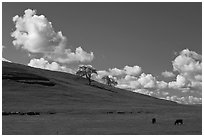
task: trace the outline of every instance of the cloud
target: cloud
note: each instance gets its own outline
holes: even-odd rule
[[[177,88],[175,89],[179,88],[183,88],[191,86],[189,85],[190,83],[190,81],[188,81],[185,77],[181,75],[177,75],[176,81],[169,82],[169,88]]]
[[[136,89],[132,91],[134,92],[147,95],[152,96],[154,92],[151,91],[146,89]]]
[[[167,83],[163,81],[156,81],[157,87],[159,89],[164,89],[168,87],[168,83]]]
[[[161,73],[162,75],[163,76],[167,78],[170,77],[175,77],[175,74],[173,72],[165,71]]]
[[[81,62],[88,62],[92,61],[94,57],[93,52],[89,53],[85,51],[80,47],[76,48],[76,52],[73,52],[69,49],[66,48],[67,38],[63,36],[61,31],[57,32],[54,31],[52,24],[44,15],[36,15],[36,10],[27,9],[22,17],[17,15],[13,17],[13,21],[15,25],[16,30],[11,33],[11,36],[14,37],[13,44],[15,46],[19,48],[21,48],[29,52],[30,53],[41,53],[45,56],[43,57],[47,57],[51,60],[56,61],[62,63]]]
[[[177,77],[176,81],[169,82],[169,88],[177,88],[181,90],[183,90],[182,88],[187,89],[185,88],[189,88],[189,92],[191,88],[196,89],[200,92],[202,91],[202,56],[193,51],[189,51],[188,49],[184,49],[184,50],[180,52],[180,54],[176,57],[172,63],[174,71],[180,72],[179,73],[177,76]]]
[[[62,66],[55,62],[50,63],[46,60],[44,58],[36,59],[34,58],[33,60],[32,58],[28,64],[28,66],[39,68],[44,69],[55,71],[59,71],[64,72],[75,74],[75,71],[71,69],[66,67],[67,66]]]
[[[138,80],[139,83],[145,88],[155,88],[156,86],[156,81],[155,77],[154,77],[150,74],[148,74],[142,73],[139,79]]]
[[[128,75],[136,76],[140,74],[142,71],[141,67],[137,66],[129,67],[131,66],[125,66],[124,69],[125,73]]]
[[[66,39],[62,34],[63,33],[59,32],[56,33],[53,28],[51,22],[50,23],[44,15],[39,15],[41,16],[36,15],[36,10],[26,9],[28,10],[25,10],[23,18],[17,15],[13,17],[13,21],[15,24],[16,30],[10,35],[16,39],[13,42],[14,46],[20,47],[32,53],[44,53],[52,51],[54,47],[59,45],[60,43]]]
[[[174,71],[177,71],[182,75],[188,79],[192,81],[196,80],[195,79],[195,76],[203,74],[202,73],[202,56],[196,53],[197,52],[189,51],[188,49],[184,49],[186,50],[181,51],[180,55],[176,57],[174,61],[172,62]]]
[[[64,52],[56,52],[48,54],[45,56],[53,60],[61,63],[65,63],[80,62],[91,62],[93,60],[94,56],[93,52],[89,53],[88,53],[85,51],[80,47],[76,48],[75,52],[71,52],[71,50],[69,49],[65,49]]]
[[[110,74],[106,71],[104,70],[101,70],[97,71],[97,73],[99,75],[94,75],[93,74],[92,79],[101,83],[105,83],[104,84],[106,83],[101,79],[105,76],[108,76]]]
[[[103,83],[100,79],[104,76],[113,76],[118,83],[116,86],[116,87],[133,91],[133,90],[140,89],[149,89],[154,90],[167,88],[168,86],[168,84],[166,82],[162,81],[157,81],[155,77],[150,74],[141,73],[142,71],[141,67],[137,66],[132,66],[134,67],[129,66],[125,66],[123,69],[113,68],[109,68],[108,71],[104,70],[97,71],[98,73],[98,75],[94,77],[95,80]]]
[[[126,75],[131,76],[138,76],[142,71],[141,67],[137,66],[132,66],[134,67],[129,66],[125,66],[125,67],[121,69],[115,68],[109,68],[107,72],[106,70],[106,75],[117,76],[119,77],[128,76]]]
[[[129,75],[126,75],[124,78],[124,80],[129,81],[133,81],[139,79],[137,77]]]
[[[168,96],[165,98],[164,99],[173,101],[178,103],[187,104],[202,104],[202,98],[192,96],[180,97],[179,97],[175,95],[173,96]]]
[[[109,73],[108,71],[109,75],[116,76],[121,76],[125,74],[125,71],[122,69],[115,68],[107,70],[109,71]]]
[[[118,84],[116,87],[147,95],[152,96],[159,98],[164,99],[175,101],[181,103],[189,104],[200,103],[202,99],[198,97],[194,97],[197,93],[197,95],[201,95],[202,87],[202,76],[201,69],[202,69],[200,65],[202,65],[201,55],[198,54],[194,52],[187,50],[183,50],[175,59],[172,63],[176,72],[179,73],[177,76],[174,73],[169,71],[161,72],[164,77],[176,77],[176,81],[166,82],[161,80],[161,81],[157,80],[152,74],[148,74],[142,73],[142,71],[141,67],[137,66],[126,66],[122,69],[114,68],[111,69],[98,71],[98,76],[96,76],[98,79],[99,82],[101,77],[107,75],[112,75],[117,80]],[[184,58],[184,60],[182,61],[178,60],[178,58]],[[180,95],[186,95],[183,97],[178,97],[177,94]],[[173,91],[170,89],[176,89],[172,92],[169,91]],[[189,96],[190,94],[189,95],[190,92],[193,96]],[[191,68],[196,68],[195,70]],[[180,92],[178,94],[178,91],[182,91]],[[187,57],[188,59],[185,58]]]
[[[133,91],[140,89],[147,89],[144,91],[147,92],[146,90],[150,90],[153,91],[167,88],[168,86],[168,84],[166,82],[162,81],[157,81],[155,77],[150,74],[148,74],[142,73],[139,77],[127,75],[121,78],[117,79],[118,83],[117,87],[130,90]],[[141,90],[143,91],[145,90]]]

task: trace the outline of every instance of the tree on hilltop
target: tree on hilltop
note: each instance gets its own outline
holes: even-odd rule
[[[86,78],[87,80],[88,78],[89,84],[90,86],[91,84],[91,78],[92,74],[97,74],[97,72],[95,68],[94,68],[90,65],[80,65],[76,73],[76,75],[78,75],[82,77],[85,76]]]

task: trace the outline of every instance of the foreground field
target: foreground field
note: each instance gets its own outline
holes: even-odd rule
[[[162,115],[150,114],[141,114],[143,113],[137,114],[69,114],[63,113],[59,114],[50,115],[30,116],[3,116],[3,134],[48,134],[93,134],[97,135],[99,134],[103,135],[108,134],[116,134],[114,135],[121,134],[121,135],[128,134],[144,134],[149,135],[158,134],[160,135],[165,134],[169,135],[176,134],[190,135],[191,134],[201,134],[202,127],[201,120],[201,116],[194,114],[189,113],[187,114],[174,114],[170,113]],[[179,117],[182,117],[184,120],[184,125],[180,125],[174,126],[174,120]],[[151,124],[151,118],[157,116],[157,124]]]
[[[190,106],[186,105],[181,105],[174,102],[158,99],[144,95],[106,86],[97,82],[93,82],[92,86],[87,85],[86,79],[78,77],[74,75],[31,68],[21,65],[3,62],[3,79],[2,83],[3,87],[2,94],[2,108],[4,112],[39,112],[39,115],[2,115],[2,135],[12,135],[27,134],[31,135],[40,134],[50,134],[54,135],[59,134],[73,134],[77,135],[86,134],[102,135],[113,134],[117,135],[126,134],[141,134],[150,135],[157,134],[161,135],[165,134],[169,135],[178,134],[188,135],[193,134],[202,134],[202,107],[195,105]],[[184,123],[183,125],[174,125],[175,119],[183,119]],[[152,124],[151,121],[154,116],[157,120],[156,124]]]

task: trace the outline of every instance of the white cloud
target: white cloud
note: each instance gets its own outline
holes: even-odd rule
[[[97,70],[97,75],[93,75],[92,78],[92,79],[101,83],[104,83],[105,84],[104,80],[101,79],[105,76],[108,76],[109,74],[107,71],[103,70],[99,70],[98,72]]]
[[[168,78],[169,77],[175,77],[175,74],[173,72],[165,71],[161,73],[162,75],[163,76]]]
[[[188,99],[189,103],[192,104],[201,104],[202,102],[202,98],[195,97],[191,96],[189,96]]]
[[[139,79],[137,77],[129,75],[126,75],[124,78],[124,80],[129,81],[133,81]]]
[[[177,77],[176,81],[169,82],[169,87],[172,88],[177,88],[183,91],[182,87],[183,88],[185,89],[188,88],[193,88],[200,92],[202,91],[202,56],[193,51],[189,51],[188,49],[184,49],[184,50],[180,52],[180,54],[176,57],[174,61],[172,62],[174,71],[175,71],[179,72],[179,76],[178,74]]]
[[[140,82],[136,80],[132,80],[134,81],[130,81],[129,84],[131,89],[138,89],[142,87],[140,86],[142,86]]]
[[[124,69],[125,73],[128,75],[136,76],[140,74],[142,71],[141,67],[137,66],[129,67],[131,66],[125,66]]]
[[[141,67],[137,66],[132,66],[134,67],[129,66],[125,66],[123,69],[113,68],[109,68],[108,71],[106,71],[108,75],[121,77],[126,76],[136,76],[140,74],[142,70]]]
[[[39,58],[41,59],[31,59],[29,63],[28,62],[28,66],[39,68],[44,69],[55,71],[58,71],[70,73],[74,74],[75,73],[72,69],[65,67],[67,66],[62,66],[55,62],[50,63],[46,60],[43,58]]]
[[[163,89],[168,87],[168,84],[166,82],[162,81],[156,81],[157,87],[159,89]]]
[[[115,68],[107,70],[109,71],[109,75],[116,76],[120,76],[125,74],[125,71],[117,68]]]
[[[129,90],[135,92],[152,96],[159,98],[175,101],[181,103],[192,104],[197,103],[201,103],[202,98],[191,96],[189,96],[189,92],[190,93],[194,95],[201,95],[200,91],[202,91],[202,78],[201,67],[202,63],[201,56],[194,52],[190,52],[189,50],[183,50],[178,57],[177,56],[173,62],[174,70],[180,73],[176,76],[176,80],[168,83],[164,81],[158,81],[152,74],[148,74],[142,73],[141,75],[142,69],[138,66],[134,66],[132,67],[126,66],[122,69],[115,68],[111,69],[108,69],[108,71],[98,71],[99,77],[97,78],[99,78],[105,75],[111,75],[116,77],[114,78],[117,78],[118,85],[116,87]],[[178,97],[177,94],[175,96],[175,92],[168,92],[172,90],[163,90],[169,88],[177,89],[174,91],[180,90],[180,95],[186,95],[183,97]],[[167,71],[166,71],[161,74],[165,77],[175,77],[175,74],[171,72]],[[185,59],[181,62],[177,60],[179,58],[185,58]],[[196,68],[195,70],[191,68]],[[186,59],[186,56],[187,56],[188,59]]]
[[[148,74],[142,73],[139,79],[138,80],[139,83],[145,88],[155,88],[156,86],[156,81],[155,77],[154,77],[150,74]]]
[[[124,89],[128,90],[131,90],[130,86],[126,84],[119,84],[115,86],[118,88]]]
[[[99,70],[101,71],[97,71],[99,77],[100,75],[101,79],[102,77],[107,76],[110,74],[108,72],[104,70]]]
[[[177,56],[173,62],[173,65],[174,71],[178,71],[181,74],[188,79],[192,81],[193,80],[195,80],[195,76],[197,75],[201,75],[202,73],[202,56],[196,53],[197,52],[190,51],[187,49],[186,49],[182,51],[179,56]]]
[[[162,81],[157,81],[155,77],[150,74],[148,74],[142,73],[139,77],[139,78],[135,76],[126,75],[125,77],[120,77],[122,78],[117,79],[118,83],[117,87],[130,90],[132,91],[136,91],[139,90],[140,92],[145,91],[146,94],[147,92],[146,90],[151,90],[151,92],[153,92],[157,90],[164,89],[168,87],[168,84],[166,82]],[[141,89],[145,89],[145,90],[141,90]]]
[[[21,17],[17,15],[13,17],[13,21],[15,24],[16,30],[10,35],[16,39],[13,42],[14,45],[20,47],[27,50],[32,53],[43,53],[52,51],[54,47],[59,45],[59,43],[66,39],[62,34],[61,32],[56,33],[53,28],[51,22],[50,23],[44,15],[39,15],[41,16],[36,15],[36,11],[34,10],[28,9],[23,13],[25,13],[23,17]]]
[[[178,103],[187,104],[202,104],[202,98],[192,96],[180,97],[179,97],[175,95],[173,96],[168,96],[165,98],[164,99],[173,101]]]
[[[75,52],[71,52],[71,50],[70,49],[66,49],[62,52],[56,52],[47,54],[46,57],[48,57],[48,58],[61,63],[65,63],[80,62],[91,62],[93,60],[94,56],[93,52],[89,53],[88,53],[85,51],[80,47],[76,48]]]
[[[181,75],[177,75],[176,81],[169,82],[169,88],[176,88],[174,89],[178,88],[182,88],[189,87],[189,82],[185,77]]]
[[[137,89],[133,90],[133,92],[137,92],[138,93],[147,95],[151,96],[153,93],[153,92],[146,89]]]
[[[30,53],[43,53],[45,57],[49,57],[50,60],[56,61],[62,63],[81,62],[88,62],[92,61],[94,56],[92,51],[90,54],[85,51],[80,47],[76,48],[76,52],[71,52],[71,49],[67,49],[66,47],[67,37],[63,36],[61,31],[57,32],[54,31],[52,24],[44,15],[36,15],[36,11],[35,10],[27,9],[22,17],[17,15],[13,17],[13,21],[15,25],[16,30],[10,35],[14,38],[13,42],[14,46],[19,47],[23,49],[28,51]]]

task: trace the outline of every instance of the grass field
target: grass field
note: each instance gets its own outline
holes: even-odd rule
[[[2,109],[6,112],[40,112],[40,115],[2,115],[2,135],[17,135],[22,134],[33,135],[50,134],[54,135],[59,134],[73,134],[77,135],[86,134],[103,135],[112,134],[119,135],[130,134],[151,135],[156,134],[161,135],[166,134],[168,135],[179,134],[187,135],[202,134],[202,109],[201,105],[181,105],[174,102],[163,100],[148,96],[124,90],[111,87],[95,82],[93,82],[91,86],[87,84],[87,80],[74,75],[60,72],[55,72],[33,68],[13,63],[3,62],[2,75],[2,83],[3,87],[2,92]],[[183,119],[184,123],[183,125],[174,125],[175,119]],[[152,124],[151,121],[154,116],[157,120],[156,124]]]

